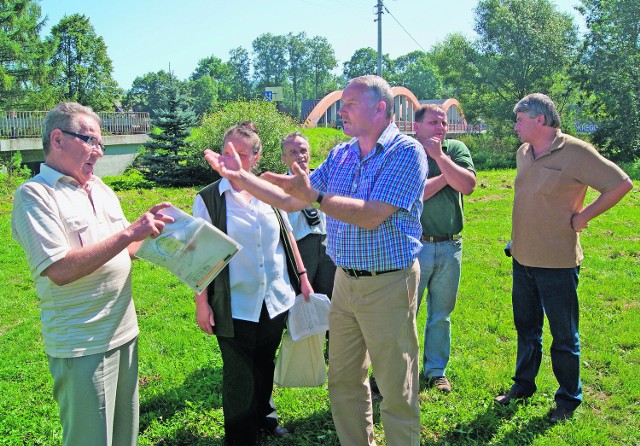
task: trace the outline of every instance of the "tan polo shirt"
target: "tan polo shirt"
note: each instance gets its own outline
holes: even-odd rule
[[[39,175],[22,184],[15,193],[11,222],[13,237],[24,249],[40,301],[42,330],[45,352],[52,357],[67,358],[103,353],[125,344],[137,336],[139,332],[131,290],[131,262],[127,248],[92,273],[66,285],[57,286],[48,277],[40,275],[49,265],[63,258],[72,249],[93,244],[105,239],[129,226],[116,195],[96,176],[90,181],[91,199],[86,188],[79,185],[71,178],[43,164]]]
[[[534,159],[533,150],[529,143],[522,144],[516,153],[517,170],[512,218],[512,240],[511,251],[513,256],[520,264],[535,267],[558,268],[570,268],[579,265],[584,258],[578,234],[571,228],[571,216],[582,209],[587,188],[591,187],[601,193],[607,192],[613,189],[629,176],[617,166],[603,157],[589,144],[574,137],[563,134],[559,129],[549,151]]]

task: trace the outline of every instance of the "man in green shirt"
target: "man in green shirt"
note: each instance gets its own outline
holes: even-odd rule
[[[418,293],[418,309],[426,288],[427,316],[424,335],[423,372],[428,381],[428,386],[436,386],[438,390],[447,393],[451,391],[451,385],[445,374],[446,366],[449,360],[451,339],[450,332],[450,316],[455,306],[461,271],[462,249],[462,241],[460,233],[463,227],[463,202],[462,195],[469,195],[473,192],[476,182],[475,168],[468,148],[461,141],[445,138],[448,128],[446,111],[434,104],[427,104],[418,109],[415,114],[415,127],[416,137],[423,146],[428,156],[429,172],[423,197],[424,207],[421,215],[423,248],[418,256],[421,272]]]

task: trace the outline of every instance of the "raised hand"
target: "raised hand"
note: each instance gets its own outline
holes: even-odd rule
[[[209,163],[212,168],[225,178],[232,179],[237,177],[239,172],[242,168],[241,159],[234,146],[230,141],[225,144],[222,155],[207,149],[204,152],[204,158]]]
[[[442,146],[442,140],[438,137],[434,136],[426,140],[423,144],[425,151],[430,158],[434,159],[438,158],[443,155]]]
[[[278,186],[290,195],[301,200],[308,202],[312,201],[315,197],[313,194],[313,189],[310,184],[309,178],[306,172],[296,163],[291,165],[291,170],[294,175],[285,175],[268,172],[261,175],[262,178],[269,182]]]

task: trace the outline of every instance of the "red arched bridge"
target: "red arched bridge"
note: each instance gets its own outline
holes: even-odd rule
[[[458,101],[453,98],[442,100],[431,100],[419,101],[409,89],[400,86],[392,87],[394,98],[394,119],[400,131],[409,134],[414,134],[414,112],[423,104],[434,103],[439,105],[446,111],[449,125],[448,133],[477,133],[481,131],[480,126],[471,126],[467,124],[463,111]],[[308,128],[320,126],[325,126],[341,128],[341,118],[337,113],[341,105],[342,90],[338,90],[328,94],[320,100],[304,119],[304,126]]]

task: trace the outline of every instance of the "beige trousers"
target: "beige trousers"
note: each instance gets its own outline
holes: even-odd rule
[[[342,446],[370,446],[376,444],[373,434],[373,411],[368,375],[371,364],[383,399],[380,408],[387,446],[418,446],[420,441],[420,415],[418,399],[419,348],[416,325],[417,289],[420,273],[417,260],[411,268],[372,277],[351,278],[338,267],[336,274],[330,315],[329,390],[333,417],[337,433]]]

